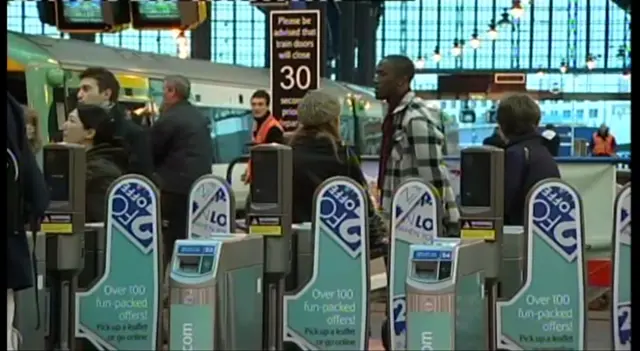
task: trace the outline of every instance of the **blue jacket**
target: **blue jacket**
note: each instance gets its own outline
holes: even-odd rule
[[[511,138],[505,149],[504,204],[504,225],[523,225],[525,214],[525,203],[527,195],[536,183],[543,180],[551,178],[560,178],[560,174],[557,163],[545,145],[542,137],[537,132],[513,138]]]
[[[7,209],[7,216],[18,216],[25,220],[35,217],[42,217],[49,204],[49,192],[42,174],[35,158],[28,145],[25,129],[25,124],[22,106],[7,92],[7,151],[11,151],[18,166],[20,177],[20,192],[25,207],[13,206]],[[32,276],[33,276],[29,249],[24,227],[18,223],[18,228],[11,228],[7,240],[7,289],[19,290],[31,287],[33,283]],[[17,214],[11,211],[20,211]]]

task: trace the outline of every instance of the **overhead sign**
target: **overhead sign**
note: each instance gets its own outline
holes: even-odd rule
[[[189,196],[188,231],[188,239],[205,239],[221,235],[225,236],[232,235],[235,231],[235,211],[234,206],[235,202],[233,194],[225,180],[219,177],[212,175],[205,175],[197,180],[192,186]]]
[[[207,18],[207,7],[205,1],[179,1],[175,0],[155,1],[144,0],[140,1],[130,1],[131,20],[133,28],[141,30],[151,29],[155,30],[160,29],[178,29],[182,30],[193,29],[202,23]]]
[[[394,195],[392,203],[391,233],[390,268],[391,273],[389,283],[388,304],[393,307],[391,316],[392,320],[389,324],[392,349],[399,350],[406,350],[406,324],[407,310],[406,293],[407,265],[409,258],[411,244],[427,244],[434,238],[438,236],[439,226],[439,216],[440,202],[436,195],[437,193],[433,187],[420,180],[415,179],[407,181],[400,186]]]
[[[613,242],[614,243],[613,262],[613,301],[612,306],[613,350],[631,350],[631,240],[631,185],[627,185],[622,189],[617,198],[615,206],[615,226]]]
[[[584,238],[581,197],[576,190],[561,180],[549,180],[537,184],[531,191],[526,205],[527,211],[526,233],[528,240],[527,268],[525,282],[513,298],[507,301],[499,301],[496,305],[498,349],[515,350],[585,350],[586,313],[585,308],[585,277],[583,252]]]
[[[163,347],[159,342],[158,332],[160,308],[161,280],[159,213],[158,192],[150,181],[140,176],[128,175],[117,179],[110,188],[107,201],[105,273],[94,286],[85,292],[78,292],[76,296],[76,307],[78,315],[76,322],[76,333],[78,337],[87,338],[98,350],[155,350]]]
[[[297,105],[307,91],[318,89],[321,81],[321,15],[319,10],[271,10],[270,15],[270,73],[272,98],[272,112],[281,119],[282,126],[288,131],[294,130],[297,126]]]
[[[313,223],[314,251],[313,274],[308,283],[297,292],[285,295],[284,300],[284,342],[294,342],[301,350],[368,350],[369,314],[369,247],[367,231],[367,218],[368,214],[366,196],[361,187],[353,181],[345,177],[334,177],[324,182],[319,188],[314,199],[315,211]]]

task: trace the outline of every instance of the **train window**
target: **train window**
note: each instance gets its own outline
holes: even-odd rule
[[[201,106],[198,108],[209,121],[212,143],[214,150],[215,161],[219,163],[228,163],[245,153],[246,149],[245,145],[250,139],[250,111],[245,109],[224,108]]]
[[[15,99],[20,103],[26,106],[28,101],[27,96],[27,91],[26,78],[24,72],[7,72],[7,84],[8,90]]]

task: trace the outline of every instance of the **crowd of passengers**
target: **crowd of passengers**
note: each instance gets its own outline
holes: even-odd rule
[[[135,123],[118,101],[120,86],[114,74],[106,69],[93,66],[80,74],[80,88],[62,128],[64,142],[85,146],[87,154],[86,187],[86,222],[104,222],[106,190],[114,180],[125,174],[141,174],[152,180],[160,190],[163,225],[164,257],[171,257],[175,240],[186,237],[188,192],[192,183],[204,174],[210,174],[213,151],[209,121],[189,101],[191,84],[188,79],[180,75],[168,76],[164,79],[163,98],[158,117],[149,127]],[[446,236],[458,236],[460,214],[443,157],[445,134],[437,111],[430,107],[409,88],[416,72],[413,61],[404,56],[393,55],[385,57],[377,66],[374,84],[376,98],[387,102],[389,110],[382,123],[382,140],[376,194],[368,193],[369,233],[373,252],[385,252],[393,192],[408,178],[420,178],[433,185],[441,197],[444,208],[442,225]],[[340,129],[341,102],[321,89],[308,92],[298,105],[298,128],[286,138],[278,118],[269,111],[270,95],[264,90],[255,91],[251,99],[253,119],[252,143],[288,143],[293,149],[293,218],[296,223],[311,221],[313,192],[325,180],[334,176],[346,176],[361,184],[366,191],[370,191],[356,156],[341,138]],[[534,184],[544,179],[560,177],[558,167],[538,129],[541,116],[539,105],[529,95],[517,94],[503,98],[497,109],[497,144],[505,150],[505,188],[504,213],[506,225],[523,225],[525,197]],[[29,252],[23,232],[9,240],[7,262],[9,271],[17,273],[8,278],[8,290],[13,291],[31,286],[32,280],[22,267],[29,267]],[[31,147],[31,154],[37,154],[42,146],[38,133],[38,117],[33,110],[16,111],[9,93],[8,114],[26,119],[8,127],[8,137],[13,141],[16,137],[11,128],[24,128]],[[34,182],[25,182],[26,194],[41,194],[24,200],[35,215],[42,215],[48,204],[47,189],[33,175],[42,177],[38,170],[32,170],[31,176]],[[247,184],[260,175],[252,173],[251,162],[242,178]]]

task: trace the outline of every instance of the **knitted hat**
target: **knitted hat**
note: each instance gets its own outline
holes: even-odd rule
[[[305,126],[319,126],[333,121],[340,117],[341,107],[339,100],[321,89],[317,90],[308,91],[298,105],[298,122]]]

